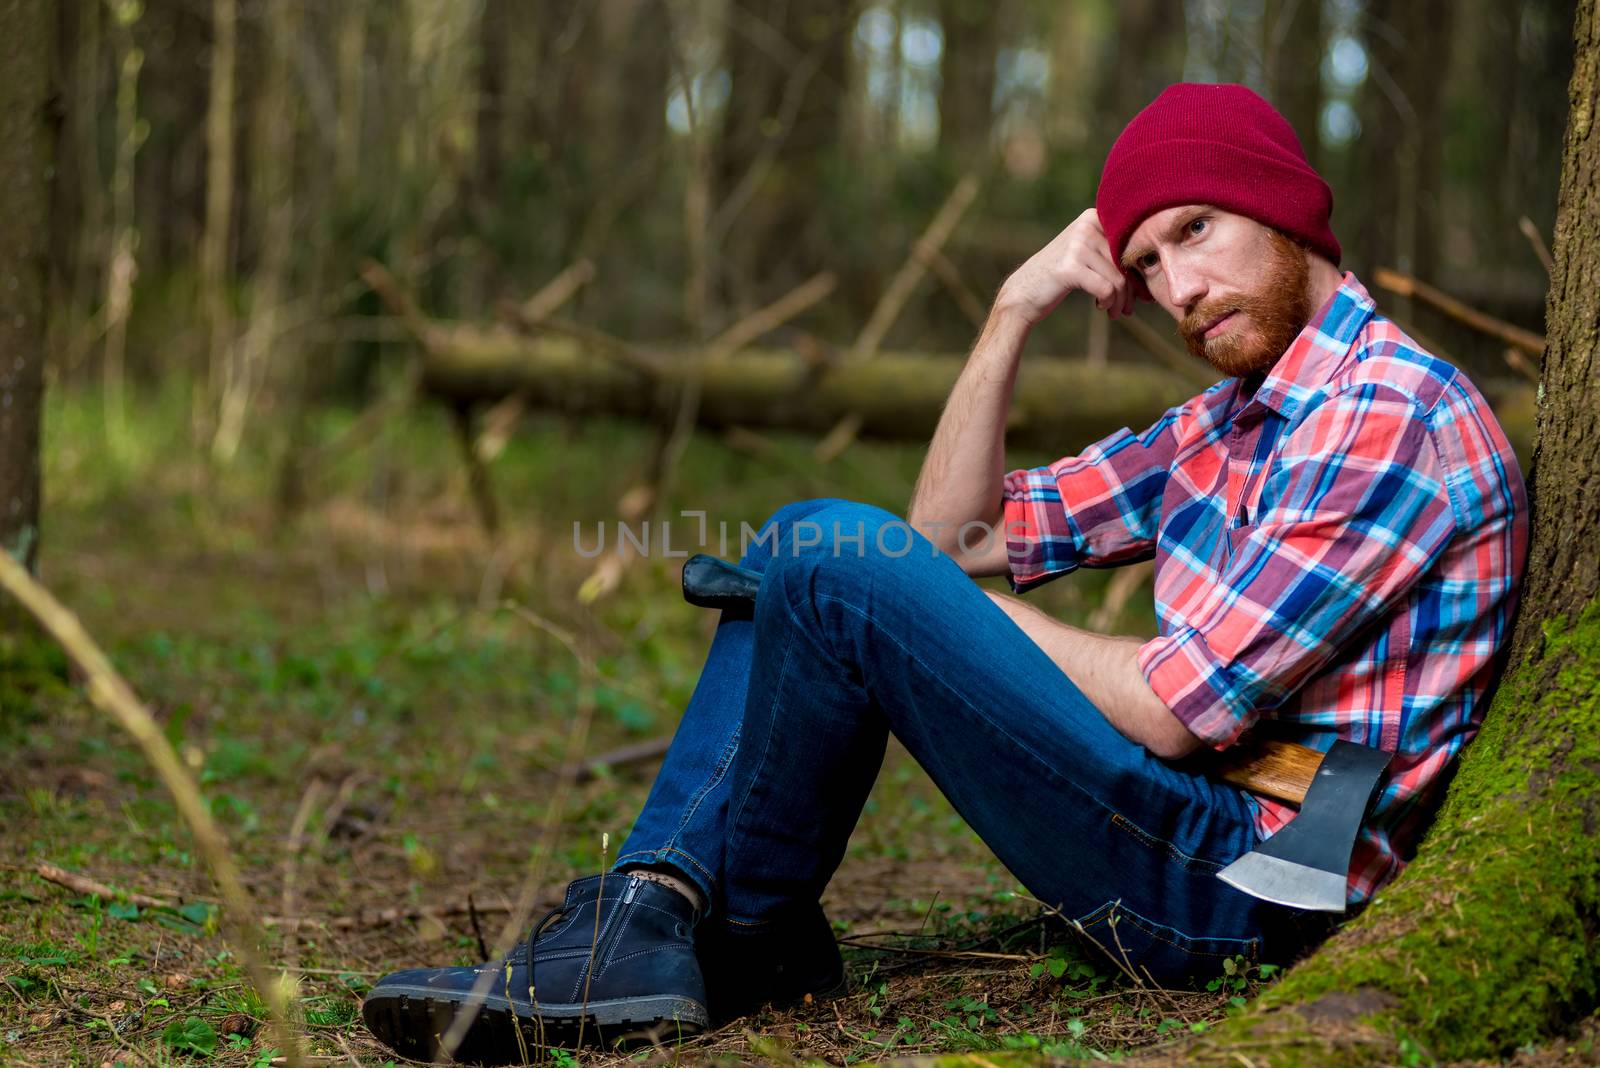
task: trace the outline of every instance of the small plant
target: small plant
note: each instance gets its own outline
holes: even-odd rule
[[[196,1016],[190,1016],[180,1022],[176,1020],[169,1023],[163,1033],[163,1043],[175,1051],[202,1056],[208,1056],[217,1048],[218,1036],[212,1025]]]

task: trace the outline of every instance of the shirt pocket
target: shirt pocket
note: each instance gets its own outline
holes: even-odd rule
[[[1231,562],[1239,554],[1248,538],[1258,529],[1258,524],[1251,523],[1238,526],[1229,527],[1225,532],[1226,552],[1227,561]]]

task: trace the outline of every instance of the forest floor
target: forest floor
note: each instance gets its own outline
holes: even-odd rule
[[[526,879],[539,887],[536,917],[570,878],[594,871],[625,837],[655,765],[604,770],[568,793],[549,854],[538,847],[566,767],[629,743],[669,735],[699,672],[714,618],[681,602],[674,560],[636,560],[615,594],[584,608],[576,592],[594,564],[572,549],[572,522],[608,521],[651,439],[637,426],[529,418],[490,469],[503,522],[496,548],[481,531],[447,418],[431,408],[396,415],[376,437],[309,464],[302,508],[291,522],[278,514],[273,436],[264,433],[227,467],[199,462],[190,440],[188,398],[177,391],[141,400],[120,443],[110,445],[96,398],[57,392],[48,409],[43,576],[106,647],[200,781],[269,926],[271,963],[297,974],[297,1019],[319,1063],[383,1064],[389,1057],[359,1023],[360,995],[376,977],[397,967],[477,962]],[[217,930],[214,889],[168,796],[130,742],[89,705],[56,653],[7,647],[0,694],[0,1061],[12,1064],[273,1064],[262,1004]],[[1105,958],[1059,935],[904,752],[894,748],[824,902],[842,942],[852,986],[844,1000],[749,1018],[676,1050],[635,1052],[636,1061],[819,1059],[836,1064],[918,1053],[1040,1050],[1063,1059],[1110,1059],[1205,1028],[1253,994],[1258,975],[1221,975],[1189,992],[1137,989]],[[773,439],[753,453],[710,439],[692,443],[669,507],[754,525],[784,501],[826,493],[903,508],[922,450],[860,443],[828,466],[814,463],[807,440]],[[1082,624],[1100,607],[1108,576],[1098,572],[1051,585],[1038,595],[1048,611]],[[1137,634],[1153,629],[1147,592],[1113,615],[1114,628]],[[117,889],[113,896],[81,893],[40,876],[44,863]],[[580,664],[546,629],[567,630],[596,673],[590,692]],[[335,442],[352,413],[321,416],[313,439]],[[126,894],[158,897],[171,907],[137,906]],[[574,717],[590,723],[575,749]]]

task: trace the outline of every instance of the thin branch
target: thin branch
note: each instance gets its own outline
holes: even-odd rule
[[[299,1038],[288,1025],[288,1009],[284,989],[273,978],[256,952],[263,938],[255,907],[245,888],[226,841],[196,785],[174,751],[164,732],[74,615],[7,552],[0,552],[0,586],[36,619],[88,679],[88,695],[92,703],[130,734],[173,798],[180,815],[188,825],[228,908],[223,912],[232,930],[230,940],[253,984],[270,1009],[278,1041],[294,1061],[300,1056]]]
[[[1536,224],[1526,215],[1522,215],[1519,219],[1519,229],[1528,240],[1548,275],[1553,275],[1555,265],[1553,257]]]
[[[585,344],[598,354],[625,368],[655,378],[660,377],[664,371],[665,361],[655,353],[592,327],[551,317],[536,320],[526,316],[522,308],[511,302],[503,302],[496,307],[500,317],[519,332],[534,338],[545,332],[566,336]]]
[[[913,252],[930,271],[952,297],[974,327],[981,329],[985,324],[987,313],[982,301],[966,282],[956,267],[942,251],[934,249],[925,249],[919,245],[914,247]]]
[[[595,272],[594,264],[586,259],[581,259],[564,269],[521,305],[521,311],[524,317],[535,322],[548,318],[567,302],[585,285],[593,279]]]
[[[837,278],[833,273],[824,271],[811,278],[775,301],[741,319],[708,343],[705,358],[707,363],[718,362],[787,322],[826,298],[836,286]]]
[[[1143,347],[1184,378],[1203,386],[1209,386],[1215,382],[1215,378],[1206,373],[1202,364],[1172,343],[1158,331],[1135,315],[1127,315],[1114,320]]]
[[[1536,357],[1542,357],[1546,348],[1546,340],[1543,336],[1482,312],[1430,285],[1403,273],[1380,266],[1375,273],[1376,285],[1402,296],[1417,298],[1441,312],[1477,330]]]
[[[938,253],[979,192],[979,181],[970,173],[959,181],[916,242],[897,273],[885,290],[851,349],[850,358],[857,360],[866,359],[874,355],[926,272],[925,261],[934,253]]]

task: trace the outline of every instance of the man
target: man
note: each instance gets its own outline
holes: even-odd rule
[[[844,972],[820,901],[894,733],[1018,880],[1131,967],[1164,982],[1216,971],[1231,956],[1289,961],[1327,928],[1232,889],[1214,874],[1295,816],[1293,810],[1206,777],[1197,749],[1226,749],[1252,729],[1324,749],[1342,737],[1396,754],[1353,856],[1348,899],[1358,907],[1399,870],[1414,846],[1452,760],[1477,729],[1493,657],[1508,630],[1527,549],[1527,502],[1514,455],[1481,395],[1460,371],[1424,351],[1379,314],[1356,277],[1339,272],[1329,193],[1282,116],[1243,86],[1174,85],[1130,122],[1107,158],[1096,203],[1005,282],[935,433],[904,524],[878,509],[830,500],[784,507],[742,562],[764,574],[752,615],[726,614],[660,775],[613,872],[580,880],[509,961],[473,968],[419,969],[384,978],[368,996],[364,1015],[376,1035],[404,1054],[426,1056],[454,1025],[461,1059],[515,1061],[533,1046],[646,1031],[669,1038],[774,1002],[838,992]],[[1049,467],[1005,473],[1003,438],[1018,363],[1030,330],[1075,290],[1115,317],[1148,298],[1173,316],[1190,351],[1227,377],[1136,435],[1123,430]],[[1107,567],[1154,557],[1159,636],[1147,641],[1083,633],[970,579],[1005,574],[1018,592],[1082,566]],[[977,523],[1004,528],[1004,537],[972,538]]]

